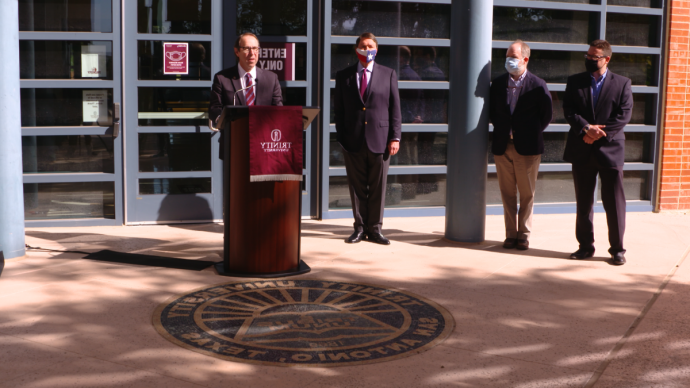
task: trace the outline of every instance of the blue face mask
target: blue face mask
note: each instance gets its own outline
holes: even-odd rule
[[[522,69],[520,65],[522,61],[516,58],[507,57],[506,60],[505,67],[507,71],[511,74],[516,74],[520,73]]]

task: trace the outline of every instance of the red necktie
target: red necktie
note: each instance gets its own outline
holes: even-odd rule
[[[362,77],[360,85],[360,93],[363,101],[366,101],[366,96],[365,98],[367,86],[367,78],[366,74],[367,72],[365,68],[362,73]]]
[[[250,88],[246,90],[246,98],[247,106],[250,106],[254,105],[255,99],[255,97],[254,88]],[[252,78],[250,74],[246,72],[246,86],[248,87],[252,86]]]

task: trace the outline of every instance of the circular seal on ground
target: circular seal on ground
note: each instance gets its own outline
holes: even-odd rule
[[[327,367],[355,365],[387,361],[420,353],[440,343],[448,337],[454,328],[454,320],[446,309],[429,300],[411,293],[377,285],[316,280],[272,280],[228,283],[202,288],[171,298],[157,308],[153,316],[153,324],[161,335],[175,344],[200,353],[227,360],[265,365]]]

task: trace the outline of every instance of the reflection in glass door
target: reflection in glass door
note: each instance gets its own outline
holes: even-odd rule
[[[88,2],[77,0],[19,0],[21,105],[25,216],[27,226],[88,225],[117,225],[122,223],[122,147],[119,122],[121,97],[120,4],[120,0],[93,0]]]
[[[208,0],[139,0],[126,3],[124,7],[124,120],[127,130],[124,135],[125,147],[126,224],[135,224],[220,221],[222,217],[222,174],[218,151],[218,135],[209,130],[207,112],[213,73],[221,70],[222,56],[221,41],[221,2]],[[170,75],[170,62],[182,63],[183,71],[173,69]]]

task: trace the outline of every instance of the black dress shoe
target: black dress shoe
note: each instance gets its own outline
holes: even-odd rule
[[[529,241],[526,239],[518,239],[517,242],[516,248],[519,250],[528,250],[529,246]]]
[[[366,236],[368,236],[368,240],[375,243],[385,245],[390,245],[390,241],[386,238],[380,233],[370,233]]]
[[[575,252],[570,255],[570,259],[581,260],[592,257],[594,254],[595,250],[594,248],[590,249],[586,249],[580,248]]]
[[[355,231],[351,236],[346,239],[346,242],[349,243],[357,243],[361,241],[361,240],[365,238],[365,233],[362,231]]]
[[[615,265],[622,265],[626,263],[626,260],[623,252],[618,252],[612,255],[612,264]]]
[[[516,247],[517,243],[517,239],[513,238],[506,238],[503,245],[503,248],[508,249],[512,249]]]

